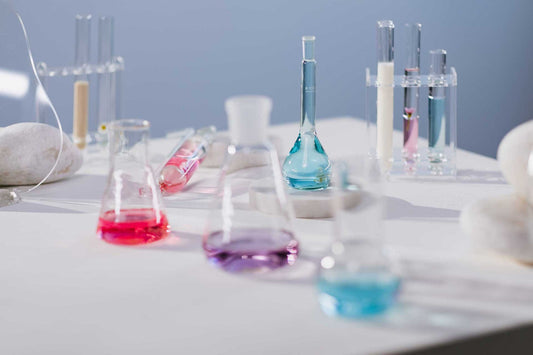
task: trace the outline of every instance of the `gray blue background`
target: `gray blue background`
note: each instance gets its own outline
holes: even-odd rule
[[[41,1],[13,0],[26,25],[35,59],[54,65],[72,63],[74,53],[74,16],[78,13],[115,16],[115,52],[125,58],[127,69],[124,80],[123,116],[152,120],[152,135],[159,136],[170,130],[214,124],[221,129],[227,127],[223,103],[229,95],[254,93],[269,95],[274,99],[272,123],[293,122],[299,121],[299,86],[301,51],[300,36],[310,34],[317,36],[316,56],[318,61],[317,118],[351,115],[359,118],[364,116],[364,67],[376,67],[375,20],[392,19],[398,26],[396,41],[397,74],[400,74],[404,56],[401,24],[414,21],[423,23],[422,44],[422,72],[428,72],[428,49],[445,48],[448,52],[448,64],[456,67],[459,76],[458,117],[458,135],[459,147],[494,157],[498,143],[508,130],[533,117],[533,28],[531,20],[533,2],[526,0],[475,0],[417,1],[294,0],[247,1],[229,0],[166,1],[98,0],[45,0]],[[60,114],[66,130],[71,132],[72,81],[67,84],[53,83],[50,94]],[[96,22],[94,22],[92,54],[96,58]],[[401,128],[401,120],[396,120],[397,128]]]

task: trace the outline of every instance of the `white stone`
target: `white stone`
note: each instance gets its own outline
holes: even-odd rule
[[[527,174],[527,164],[529,156],[533,149],[533,119],[518,126],[512,130],[504,137],[499,146],[497,155],[501,170],[505,178],[513,187],[515,191],[521,198],[526,199],[528,179]]]
[[[48,173],[56,161],[59,150],[59,130],[52,126],[40,123],[30,122],[23,122],[0,129],[0,185],[31,185],[40,182]],[[63,150],[57,166],[46,182],[51,182],[66,178],[74,174],[82,166],[83,158],[80,150],[76,148],[67,135],[63,133]]]
[[[205,158],[201,165],[204,167],[218,168],[223,165],[230,139],[228,133],[225,132],[216,134],[216,138],[209,148]],[[233,158],[232,163],[227,172],[230,173],[242,169],[261,166],[269,164],[270,156],[267,154],[262,154],[260,151],[255,153],[241,154]],[[278,136],[269,136],[268,138],[276,150],[279,156],[281,154],[285,154],[288,152],[281,152],[282,143]]]
[[[461,225],[465,233],[469,235],[475,245],[482,247],[527,263],[533,263],[533,242],[528,235],[528,218],[533,218],[532,216],[528,216],[528,206],[526,202],[514,194],[488,198],[476,201],[464,208],[461,217]]]
[[[292,204],[294,212],[296,218],[329,218],[334,216],[334,197],[332,188],[321,190],[299,190],[288,188],[288,197]],[[262,179],[253,182],[250,186],[249,191],[249,200],[251,207],[255,208],[263,212],[273,214],[278,212],[279,208],[279,204],[273,181],[269,179]],[[359,190],[345,192],[342,196],[342,202],[346,208],[351,208],[358,204],[361,198],[361,194]]]

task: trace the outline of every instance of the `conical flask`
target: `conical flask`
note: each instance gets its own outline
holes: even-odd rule
[[[267,140],[266,129],[269,123],[272,102],[270,98],[263,96],[238,96],[228,99],[225,104],[231,139],[231,143],[228,147],[224,164],[222,168],[203,240],[203,246],[208,260],[215,265],[229,272],[260,271],[274,269],[295,263],[298,253],[298,243],[294,236],[292,226],[292,211],[287,197],[277,154],[274,148]],[[274,194],[268,214],[250,207],[248,192],[250,183],[262,178]],[[235,172],[227,173],[234,160],[260,156],[268,157],[263,166],[239,170]]]
[[[329,186],[331,165],[328,157],[316,134],[315,123],[316,81],[315,36],[302,36],[303,54],[301,88],[301,117],[299,134],[283,165],[283,175],[288,185],[293,188],[303,190],[325,189]]]
[[[100,238],[109,243],[130,245],[150,243],[165,237],[169,231],[168,221],[163,209],[159,187],[147,159],[147,148],[150,125],[148,121],[132,119],[125,119],[112,122],[109,126],[110,170],[106,188],[103,197],[97,231]]]
[[[335,207],[335,216],[333,240],[329,253],[322,258],[317,281],[320,305],[326,314],[345,317],[358,318],[373,316],[384,312],[395,303],[401,281],[385,252],[382,238],[383,220],[382,176],[378,163],[362,156],[336,163],[334,175]],[[341,195],[357,193],[358,199],[344,200]]]

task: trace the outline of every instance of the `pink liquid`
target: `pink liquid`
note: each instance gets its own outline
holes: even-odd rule
[[[166,216],[161,212],[158,218],[154,209],[128,209],[121,210],[119,216],[112,210],[106,212],[100,216],[97,229],[98,236],[105,241],[113,244],[130,245],[147,244],[161,239],[168,235],[170,229]]]
[[[174,194],[182,190],[191,178],[203,159],[194,158],[195,152],[187,147],[181,147],[175,154],[165,165],[161,172],[159,182],[161,191],[166,195]]]
[[[218,231],[211,233],[204,244],[204,249],[209,261],[213,264],[227,271],[236,272],[274,269],[288,265],[293,265],[297,258],[299,247],[292,233],[284,230],[256,229],[237,229],[230,232],[230,241],[224,243],[224,231]]]
[[[409,159],[414,159],[417,154],[418,126],[419,124],[418,117],[412,117],[413,113],[415,113],[415,108],[405,108],[404,110],[407,117],[404,121],[404,152],[405,156]]]

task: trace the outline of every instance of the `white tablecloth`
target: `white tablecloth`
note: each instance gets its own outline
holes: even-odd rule
[[[0,354],[247,354],[266,353],[289,354],[329,354],[382,353],[416,348],[441,343],[533,321],[533,269],[474,248],[461,230],[458,221],[461,208],[471,201],[485,196],[509,193],[511,189],[498,172],[497,162],[490,158],[458,150],[458,180],[437,182],[411,181],[394,182],[387,185],[386,241],[389,249],[405,266],[406,278],[398,307],[388,316],[369,321],[351,321],[326,317],[319,309],[313,279],[316,265],[311,261],[330,241],[331,220],[296,220],[295,227],[304,252],[301,261],[293,268],[261,276],[229,275],[207,264],[200,245],[209,194],[212,190],[216,170],[201,168],[190,183],[190,189],[178,197],[166,201],[167,213],[176,236],[146,247],[123,247],[106,244],[94,237],[100,198],[106,181],[107,165],[91,156],[80,172],[68,180],[43,186],[27,197],[23,203],[0,210],[2,233],[0,240]],[[317,132],[331,159],[364,152],[365,123],[349,118],[319,120]],[[280,137],[287,152],[297,135],[297,125],[272,126],[271,133]],[[164,154],[172,142],[160,138],[151,142],[151,152]]]

